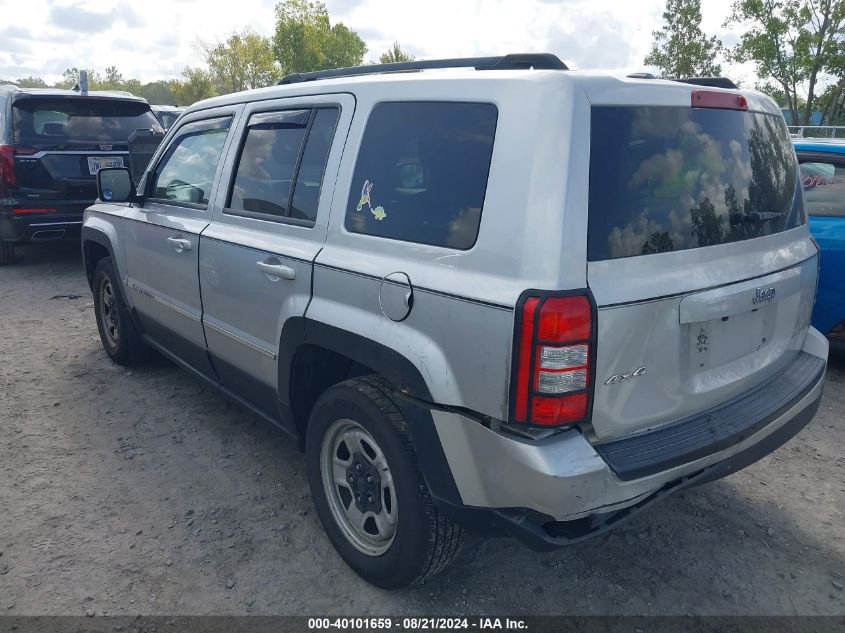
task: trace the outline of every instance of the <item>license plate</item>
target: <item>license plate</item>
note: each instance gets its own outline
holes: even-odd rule
[[[123,167],[124,165],[122,157],[88,157],[87,160],[90,174],[95,176],[99,169],[117,167]]]

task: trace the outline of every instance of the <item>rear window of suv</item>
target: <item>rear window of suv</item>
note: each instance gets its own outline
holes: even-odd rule
[[[487,184],[498,113],[496,105],[483,103],[439,102],[386,102],[377,105],[370,115],[356,163],[344,224],[348,231],[394,239],[465,250],[471,248],[476,241]]]
[[[768,114],[719,109],[635,106],[597,106],[592,108],[590,164],[588,260],[595,261],[681,250],[727,243],[773,234],[802,225],[806,220],[798,181],[796,160],[783,117]]]
[[[68,142],[93,142],[112,141],[125,142],[136,129],[151,129],[157,132],[163,131],[160,124],[151,111],[148,103],[111,99],[103,99],[79,97],[56,99],[27,98],[14,101],[13,114],[13,131],[15,143],[25,145],[54,144]]]

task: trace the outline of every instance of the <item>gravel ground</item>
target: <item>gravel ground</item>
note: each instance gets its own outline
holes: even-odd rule
[[[368,586],[347,569],[323,534],[309,497],[302,456],[285,437],[229,405],[210,389],[162,359],[130,370],[112,364],[101,349],[77,242],[28,248],[19,264],[0,269],[0,614],[407,614],[845,614],[845,359],[832,359],[822,409],[809,427],[783,448],[748,469],[719,482],[673,496],[608,535],[549,554],[537,554],[508,539],[468,538],[459,559],[444,575],[412,589],[387,592]]]

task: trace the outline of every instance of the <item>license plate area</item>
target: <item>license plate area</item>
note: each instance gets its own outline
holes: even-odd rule
[[[118,167],[124,167],[123,158],[119,156],[115,157],[112,156],[108,157],[88,157],[87,160],[89,171],[91,175],[95,175],[100,169]]]
[[[746,312],[731,315],[712,320],[691,323],[687,324],[688,335],[688,353],[692,371],[697,373],[725,365],[731,362],[759,351],[772,344],[775,339],[776,304],[767,304]]]
[[[690,295],[682,300],[679,307],[679,318],[685,338],[690,375],[694,376],[756,354],[766,354],[766,347],[784,347],[792,336],[798,315],[802,285],[801,268],[793,268],[770,275]]]

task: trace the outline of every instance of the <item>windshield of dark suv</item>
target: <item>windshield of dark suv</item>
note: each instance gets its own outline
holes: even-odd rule
[[[161,133],[161,126],[146,103],[111,99],[83,97],[64,98],[29,98],[16,100],[13,107],[13,130],[15,145],[38,145],[71,142],[125,142],[136,129],[151,129]]]
[[[736,110],[682,107],[597,106],[592,108],[590,164],[588,260],[595,261],[665,252],[722,244],[773,234],[802,225],[806,219],[798,183],[796,158],[782,116]]]

